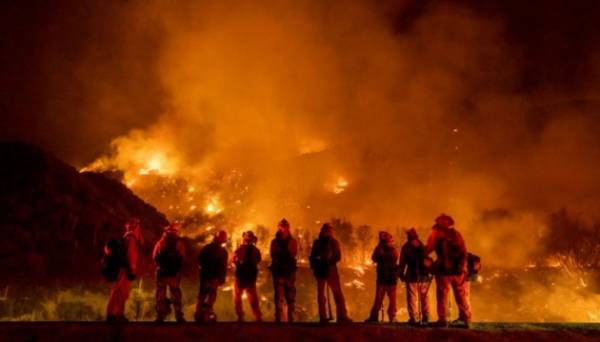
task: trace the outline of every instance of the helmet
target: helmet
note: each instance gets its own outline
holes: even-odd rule
[[[244,242],[251,243],[256,243],[258,239],[255,234],[251,231],[247,231],[243,233],[242,237]]]
[[[223,230],[219,230],[214,236],[215,240],[219,242],[220,243],[225,243],[227,240],[227,233]]]
[[[435,221],[438,225],[442,220],[446,220],[451,223],[450,224],[450,225],[454,225],[454,221],[452,217],[446,214],[442,213],[435,219]]]
[[[407,230],[406,231],[407,238],[410,240],[414,239],[418,239],[418,234],[414,227],[412,227]]]
[[[177,222],[171,222],[171,223],[164,227],[164,232],[168,234],[176,234],[179,232],[180,224]]]
[[[278,223],[278,227],[283,228],[288,228],[289,230],[290,226],[290,225],[288,221],[284,218]]]

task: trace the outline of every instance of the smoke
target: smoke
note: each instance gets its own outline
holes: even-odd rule
[[[470,248],[491,264],[525,265],[548,213],[565,205],[590,219],[598,219],[600,182],[595,171],[600,154],[598,102],[593,100],[598,88],[591,77],[571,78],[566,90],[556,83],[564,79],[546,81],[530,70],[527,49],[517,43],[509,21],[472,6],[456,4],[415,6],[411,0],[394,5],[373,5],[363,1],[262,1],[260,5],[234,1],[210,1],[172,5],[132,1],[83,9],[62,23],[56,16],[44,35],[67,43],[44,45],[42,68],[52,79],[37,82],[35,89],[57,84],[61,86],[43,100],[44,113],[61,113],[61,117],[45,115],[35,124],[67,126],[73,139],[39,134],[34,139],[58,149],[67,145],[73,160],[108,151],[87,168],[122,170],[126,183],[164,211],[213,207],[207,214],[235,215],[235,224],[253,223],[269,226],[285,216],[296,226],[315,231],[322,221],[338,216],[379,229],[400,226],[429,227],[437,213],[452,213]],[[174,198],[147,194],[144,174],[181,179],[202,196]],[[586,63],[575,67],[597,73],[598,60],[586,55]],[[77,32],[69,31],[81,23],[83,27]],[[545,56],[535,56],[541,66]],[[496,217],[489,212],[506,212]],[[547,70],[537,64],[535,71]]]

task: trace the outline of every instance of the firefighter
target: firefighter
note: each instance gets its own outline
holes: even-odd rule
[[[295,285],[297,262],[298,245],[296,240],[291,235],[289,222],[284,218],[277,225],[278,230],[274,238],[271,242],[270,249],[271,263],[270,268],[273,279],[275,314],[275,322],[285,321],[293,323],[294,319],[296,290]],[[287,305],[287,313],[284,313],[283,304],[284,299]]]
[[[175,313],[176,322],[185,322],[184,315],[182,309],[182,293],[180,288],[181,278],[181,271],[185,257],[185,248],[183,240],[178,236],[179,224],[175,223],[171,223],[165,227],[163,234],[160,240],[155,244],[153,252],[153,258],[157,266],[156,271],[156,300],[157,322],[163,322],[170,312],[170,305],[172,302]],[[167,288],[169,288],[171,295],[170,299],[167,298]]]
[[[235,250],[232,263],[236,266],[234,288],[234,300],[236,313],[238,317],[238,322],[243,322],[244,315],[242,301],[242,296],[245,290],[256,321],[261,323],[262,319],[262,314],[260,310],[258,297],[256,287],[256,283],[258,272],[258,265],[261,260],[261,254],[259,249],[255,245],[258,239],[252,231],[243,232],[243,243]]]
[[[126,302],[129,296],[131,283],[136,277],[138,256],[140,247],[143,245],[143,239],[140,222],[139,218],[131,218],[125,224],[125,233],[122,240],[124,247],[124,265],[119,269],[116,281],[111,290],[107,308],[107,321],[112,322],[126,322],[128,321],[124,314]]]
[[[376,291],[374,303],[369,316],[364,322],[378,322],[378,314],[382,307],[385,295],[387,294],[389,300],[388,311],[388,317],[390,322],[394,322],[396,314],[396,295],[398,272],[397,261],[398,263],[399,254],[394,244],[394,240],[392,235],[383,231],[379,233],[379,242],[374,251],[372,257],[373,262],[377,265]]]
[[[196,322],[215,322],[217,318],[214,312],[213,307],[217,297],[217,291],[220,286],[224,284],[226,278],[228,259],[228,253],[224,246],[227,241],[227,233],[221,230],[215,234],[213,241],[204,247],[201,251],[198,257],[198,264],[200,272],[200,286],[196,309],[194,318]]]
[[[438,320],[433,326],[448,327],[448,296],[450,289],[452,289],[459,312],[459,319],[453,322],[453,325],[469,328],[471,317],[471,310],[468,296],[469,294],[469,284],[467,280],[467,251],[464,240],[459,232],[454,228],[454,220],[448,215],[442,214],[435,220],[435,224],[428,238],[425,252],[428,256],[434,250],[437,257],[434,266],[434,270],[436,282],[436,293]]]
[[[344,296],[342,292],[339,275],[336,264],[341,260],[341,253],[339,243],[334,237],[334,230],[332,224],[326,223],[322,226],[318,239],[315,240],[312,247],[310,258],[310,265],[317,280],[318,300],[319,315],[321,324],[329,321],[332,317],[328,316],[326,309],[326,294],[331,289],[336,304],[337,318],[337,322],[349,322],[353,321],[348,317]]]
[[[399,274],[401,281],[406,284],[407,305],[409,317],[408,324],[413,325],[424,324],[428,324],[430,314],[428,294],[432,278],[431,268],[432,262],[430,258],[425,256],[425,246],[419,239],[416,229],[412,228],[406,231],[407,241],[401,248],[399,267]]]

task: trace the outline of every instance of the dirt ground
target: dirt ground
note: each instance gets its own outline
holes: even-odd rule
[[[600,324],[531,324],[487,323],[475,324],[471,330],[452,328],[443,329],[423,328],[411,328],[403,324],[366,324],[358,323],[321,325],[313,323],[300,323],[291,325],[267,323],[219,323],[207,325],[166,323],[162,324],[146,323],[135,323],[111,325],[102,323],[55,322],[1,322],[0,327],[0,341],[175,341],[180,342],[189,340],[216,341],[374,341],[408,340],[413,341],[600,341]]]

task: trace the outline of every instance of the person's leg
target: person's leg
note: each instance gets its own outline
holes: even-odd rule
[[[259,322],[262,321],[262,314],[260,308],[259,299],[257,293],[256,286],[254,283],[254,285],[246,289],[248,297],[249,302],[252,309],[255,320]]]
[[[295,316],[295,300],[296,296],[295,277],[295,272],[286,278],[285,285],[285,298],[287,305],[287,322],[294,322]]]
[[[388,297],[389,301],[388,310],[388,317],[390,322],[394,322],[396,318],[397,306],[397,300],[396,296],[397,292],[397,286],[395,285],[388,285],[387,287],[386,285],[386,290]]]
[[[428,293],[431,283],[430,281],[424,281],[419,283],[419,288],[421,296],[421,313],[422,317],[421,318],[422,322],[426,323],[429,321],[430,313],[429,300]]]
[[[406,282],[407,309],[409,317],[409,323],[415,323],[418,319],[418,297],[417,282]]]
[[[243,321],[244,312],[243,311],[242,295],[244,290],[240,288],[237,279],[234,282],[234,288],[233,292],[234,300],[235,311],[240,322]]]
[[[205,305],[209,291],[208,288],[207,280],[201,279],[200,283],[199,288],[197,303],[195,313],[195,319],[197,322],[202,321],[204,321],[204,315]]]
[[[383,302],[385,291],[383,286],[379,284],[376,285],[374,304],[373,302],[373,304],[368,321],[378,321],[378,314]]]
[[[323,279],[317,278],[317,294],[318,306],[319,316],[321,321],[327,321],[329,317],[328,316],[326,308],[326,295],[325,293],[327,284],[327,280]]]
[[[125,270],[121,270],[117,280],[112,288],[107,307],[107,320],[114,320],[121,321],[126,320],[124,315],[126,302],[129,296],[131,281],[127,278],[127,274]]]
[[[450,287],[450,276],[438,275],[436,278],[436,295],[437,307],[438,321],[441,323],[448,323],[448,294]]]
[[[156,308],[157,316],[156,320],[161,322],[168,316],[169,312],[169,305],[167,297],[167,284],[163,277],[156,275]]]
[[[169,278],[169,287],[171,296],[171,300],[175,313],[176,320],[180,322],[184,320],[184,317],[182,303],[182,293],[180,283],[181,285],[181,275],[176,275],[176,276]]]
[[[281,322],[282,316],[283,295],[284,293],[283,282],[283,278],[273,276],[274,303],[275,309],[275,322]]]
[[[452,276],[452,288],[459,312],[459,319],[465,322],[466,324],[470,323],[471,317],[471,310],[468,296],[469,294],[469,283],[466,279],[466,275],[462,275],[458,276]]]
[[[342,290],[339,275],[335,267],[330,273],[329,280],[328,278],[328,283],[332,291],[333,296],[336,304],[336,311],[337,321],[340,322],[348,320],[347,309],[346,310],[345,299]]]

